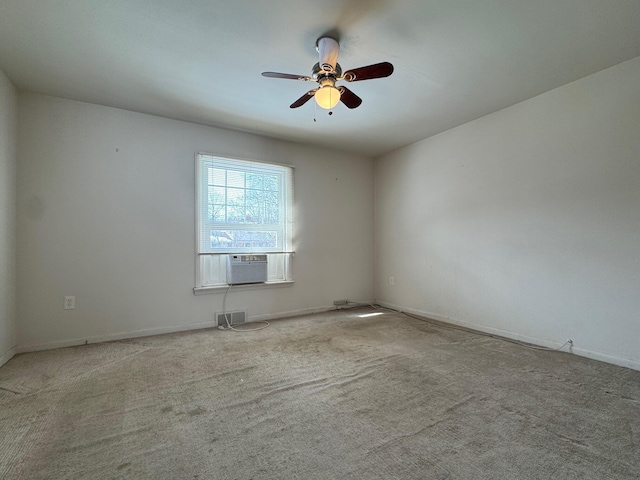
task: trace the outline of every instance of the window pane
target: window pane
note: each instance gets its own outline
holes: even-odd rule
[[[211,185],[224,186],[226,183],[226,172],[224,169],[214,168],[210,168],[208,174],[209,172],[208,183]]]
[[[245,173],[240,171],[228,170],[227,173],[227,186],[232,187],[236,187],[245,188]]]
[[[210,230],[210,240],[212,248],[229,248],[232,246],[233,242],[232,238],[228,234],[227,232],[219,230]]]
[[[257,232],[252,232],[252,247],[263,247],[277,248],[277,232],[273,231],[261,231]]]
[[[252,173],[246,173],[246,184],[247,188],[251,188],[264,189],[264,175],[260,174]]]
[[[227,219],[228,223],[233,223],[237,224],[240,223],[244,223],[245,211],[244,206],[227,206]]]
[[[247,222],[253,224],[265,224],[265,213],[266,207],[261,197],[261,192],[253,190],[247,190],[246,196]]]
[[[265,202],[266,206],[266,223],[274,224],[279,223],[280,211],[280,207],[279,196],[275,195],[274,193],[270,193],[268,197]]]
[[[209,221],[226,223],[226,205],[213,204],[215,205],[209,205]]]
[[[273,191],[277,193],[279,189],[279,185],[278,176],[274,175],[265,175],[264,178],[264,187],[262,188]]]
[[[225,193],[225,187],[211,187],[210,185],[209,189],[209,204],[223,204],[226,202]]]
[[[227,188],[227,204],[230,205],[240,206],[244,206],[245,202],[245,190],[237,188]]]
[[[271,224],[278,223],[279,199],[278,195],[272,192],[261,190],[247,190],[246,195],[247,217],[251,219],[250,223],[259,224]]]
[[[259,231],[237,230],[210,230],[211,248],[277,248],[277,244],[278,236],[276,231]]]

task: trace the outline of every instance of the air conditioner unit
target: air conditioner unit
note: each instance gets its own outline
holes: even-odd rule
[[[267,266],[267,254],[258,255],[248,254],[246,255],[229,255],[227,265],[227,284],[234,284],[262,283],[266,282],[268,277]]]

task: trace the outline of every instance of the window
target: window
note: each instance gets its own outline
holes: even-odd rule
[[[197,156],[196,174],[197,178],[197,287],[202,287],[226,284],[226,265],[229,254],[246,253],[267,253],[269,269],[268,282],[291,281],[292,198],[293,194],[292,167],[287,166],[226,158],[200,153]]]

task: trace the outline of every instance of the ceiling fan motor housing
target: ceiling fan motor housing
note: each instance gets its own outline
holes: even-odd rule
[[[312,74],[313,78],[317,80],[324,77],[332,77],[337,80],[342,74],[342,68],[337,62],[334,68],[331,72],[325,70],[321,67],[320,63],[316,63],[313,68]]]
[[[329,72],[334,72],[336,68],[339,51],[339,44],[335,39],[328,37],[323,37],[318,39],[316,44],[319,55],[319,64],[322,70]]]

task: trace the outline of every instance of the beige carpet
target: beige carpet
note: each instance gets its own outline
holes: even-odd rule
[[[276,321],[269,328],[253,333],[207,330],[18,355],[0,369],[0,479],[564,479],[640,479],[640,372],[565,354],[537,351],[496,339],[433,325],[392,312],[366,317],[375,310],[361,309]]]

